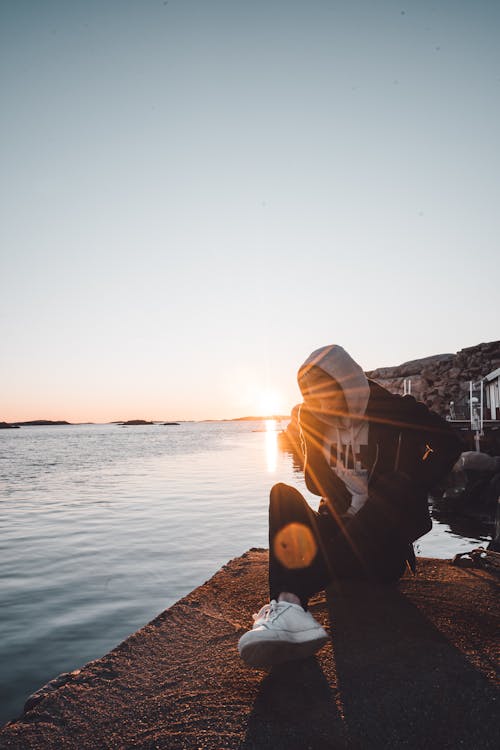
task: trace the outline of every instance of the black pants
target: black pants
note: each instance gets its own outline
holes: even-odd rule
[[[326,508],[320,513],[313,511],[299,491],[290,486],[280,483],[273,486],[270,495],[269,520],[269,573],[270,599],[277,599],[281,591],[297,594],[305,608],[310,596],[322,590],[336,579],[372,580],[387,583],[397,581],[404,571],[409,550],[406,542],[398,538],[382,513],[369,500],[353,518],[336,521]]]

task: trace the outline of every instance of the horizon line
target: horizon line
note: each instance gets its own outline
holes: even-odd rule
[[[101,425],[124,424],[136,421],[145,425],[149,425],[170,423],[198,423],[209,422],[266,420],[271,419],[280,420],[290,418],[290,413],[286,414],[249,415],[234,417],[228,417],[193,419],[174,418],[168,419],[156,419],[148,420],[135,418],[133,419],[108,420],[100,421],[86,420],[74,422],[62,419],[41,419],[19,420],[0,420],[0,424],[16,426],[35,426],[68,425],[74,426],[83,425]]]

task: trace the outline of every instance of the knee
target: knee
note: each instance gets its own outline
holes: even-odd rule
[[[270,501],[269,506],[270,516],[277,518],[308,516],[310,509],[305,499],[302,495],[295,487],[282,483],[278,483],[273,486],[270,493]]]
[[[272,486],[270,493],[270,497],[273,498],[274,496],[281,495],[289,490],[294,489],[291,486],[281,482],[279,482]]]
[[[277,504],[281,504],[285,498],[288,498],[296,492],[295,488],[282,482],[273,485],[270,491],[270,505],[271,507]]]

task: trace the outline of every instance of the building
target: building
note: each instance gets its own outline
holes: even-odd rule
[[[483,377],[483,384],[485,400],[485,411],[484,418],[491,421],[500,421],[500,367]]]

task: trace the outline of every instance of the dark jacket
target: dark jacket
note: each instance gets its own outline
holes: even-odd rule
[[[400,396],[392,394],[374,382],[368,380],[370,393],[364,419],[369,423],[368,444],[360,449],[361,464],[368,472],[368,500],[384,517],[401,541],[412,542],[430,530],[431,524],[427,500],[428,491],[449,472],[461,453],[460,441],[448,423],[410,396]],[[319,512],[330,512],[339,523],[350,523],[345,514],[351,502],[351,495],[346,486],[329,465],[322,448],[325,436],[325,425],[303,405],[300,412],[300,425],[305,457],[304,474],[308,489],[323,498]]]

